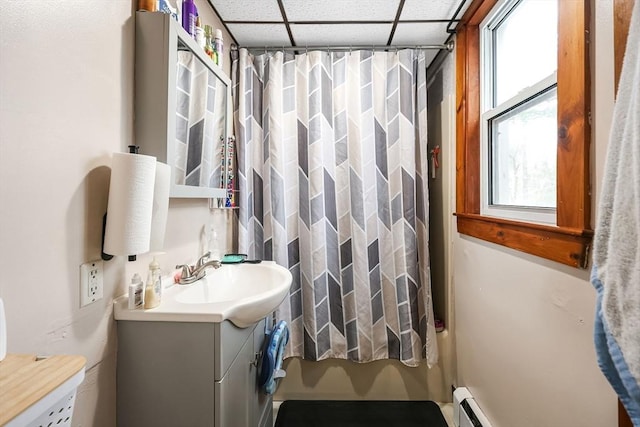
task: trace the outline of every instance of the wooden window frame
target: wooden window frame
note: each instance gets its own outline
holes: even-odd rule
[[[591,129],[590,124],[591,89],[589,65],[589,31],[590,19],[589,0],[558,1],[558,18],[562,25],[558,25],[558,69],[557,73],[558,107],[557,196],[556,226],[545,225],[481,215],[480,172],[480,24],[499,0],[473,0],[456,28],[456,115],[456,214],[458,232],[470,236],[575,267],[586,268],[593,234],[591,227],[590,150]]]

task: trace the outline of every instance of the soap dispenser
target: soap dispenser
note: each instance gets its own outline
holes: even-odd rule
[[[220,250],[220,244],[217,232],[216,230],[212,228],[211,233],[210,249],[211,255],[210,254],[211,259],[217,260],[221,260],[223,255]]]
[[[154,255],[152,262],[149,265],[149,270],[145,289],[144,306],[145,309],[149,309],[157,307],[161,303],[162,289],[160,267]]]

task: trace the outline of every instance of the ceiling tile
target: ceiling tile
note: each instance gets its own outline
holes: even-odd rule
[[[247,0],[239,1],[217,0],[209,0],[209,2],[215,9],[223,21],[283,21],[277,1],[278,0]]]
[[[446,32],[447,23],[402,23],[400,22],[397,27],[392,41],[392,45],[401,45],[405,44],[412,45],[443,44],[446,40],[448,36]]]
[[[400,0],[370,0],[366,1],[356,0],[308,0],[304,1],[298,0],[282,0],[288,20],[293,21],[388,21],[392,22],[395,18]]]
[[[449,20],[459,5],[462,0],[405,0],[400,20],[429,20],[444,19]],[[462,15],[462,11],[458,17],[458,18]]]
[[[290,40],[284,24],[228,24],[229,30],[233,35],[240,47],[257,46],[291,46]]]
[[[325,46],[375,45],[386,44],[392,27],[391,24],[308,24],[302,25],[292,24],[291,29],[295,41],[298,46]]]

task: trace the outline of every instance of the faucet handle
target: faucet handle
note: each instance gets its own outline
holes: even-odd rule
[[[182,264],[184,265],[176,265],[176,269],[181,269],[181,279],[183,279],[190,278],[192,275],[190,266],[186,264]]]
[[[198,260],[196,264],[196,268],[198,268],[205,264],[208,259],[210,258],[212,252],[208,251],[206,253],[201,256]]]

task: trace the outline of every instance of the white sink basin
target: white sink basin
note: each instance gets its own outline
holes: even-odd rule
[[[289,291],[292,281],[291,273],[285,268],[274,263],[265,261],[259,264],[242,264],[224,265],[218,269],[208,269],[204,278],[192,284],[186,285],[174,285],[164,290],[160,306],[149,310],[128,310],[126,297],[119,298],[115,303],[114,316],[117,320],[177,321],[200,322],[221,322],[227,319],[242,328],[250,326],[274,311],[281,303]]]
[[[263,298],[266,294],[277,293],[280,284],[288,290],[291,282],[291,275],[289,271],[277,265],[262,263],[260,264],[246,264],[224,265],[220,269],[207,269],[207,274],[203,279],[196,282],[175,297],[177,302],[188,304],[209,303],[223,302],[249,298]]]

